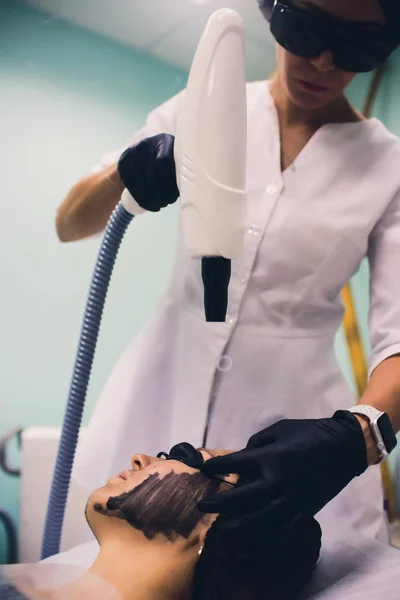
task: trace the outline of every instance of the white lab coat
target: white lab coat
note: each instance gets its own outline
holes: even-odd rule
[[[155,454],[181,441],[217,448],[240,449],[254,433],[283,418],[315,418],[332,416],[335,410],[356,404],[356,398],[347,385],[335,360],[334,339],[344,314],[339,291],[357,270],[366,254],[371,265],[371,302],[370,325],[372,351],[370,372],[386,357],[400,352],[400,191],[400,141],[376,119],[358,123],[325,125],[314,135],[290,168],[281,173],[279,128],[276,110],[266,82],[248,83],[248,149],[247,180],[248,192],[244,251],[233,263],[226,323],[205,323],[200,262],[187,256],[180,227],[173,271],[158,307],[117,363],[95,408],[85,440],[78,449],[74,476],[83,484],[96,487],[128,465],[133,451]],[[362,530],[367,535],[385,540],[387,535],[379,467],[373,467],[354,481],[320,513],[321,521],[334,526],[340,520]],[[132,141],[162,132],[174,133],[182,97],[182,92],[150,114],[146,125]],[[107,156],[103,164],[116,161],[119,152]]]

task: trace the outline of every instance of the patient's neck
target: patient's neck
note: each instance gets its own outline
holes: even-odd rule
[[[189,600],[191,596],[193,567],[189,566],[185,560],[181,560],[181,555],[169,541],[164,544],[150,542],[146,540],[143,544],[129,545],[115,539],[101,545],[99,554],[89,571],[110,583],[116,590],[122,600]]]

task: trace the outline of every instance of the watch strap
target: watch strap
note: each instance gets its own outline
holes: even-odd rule
[[[375,464],[378,464],[387,458],[394,445],[390,441],[390,439],[384,439],[380,427],[379,421],[382,417],[386,418],[387,423],[391,426],[388,416],[383,412],[369,405],[357,405],[348,409],[351,413],[365,416],[369,419],[371,433],[376,444],[379,458]],[[392,429],[392,433],[394,437],[394,433]]]

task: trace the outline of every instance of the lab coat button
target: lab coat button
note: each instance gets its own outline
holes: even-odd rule
[[[271,184],[267,186],[266,191],[267,194],[271,195],[271,196],[276,194],[277,192],[278,194],[279,189],[278,185],[274,184]]]
[[[229,327],[233,327],[236,323],[237,319],[235,318],[231,315],[227,314],[226,317],[226,323]]]
[[[243,285],[247,283],[248,279],[248,272],[244,270],[240,270],[238,274],[238,279],[239,283]]]
[[[248,232],[250,235],[259,236],[260,234],[260,229],[259,225],[255,224],[253,224],[248,228]]]

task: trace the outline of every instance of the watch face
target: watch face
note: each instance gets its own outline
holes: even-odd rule
[[[387,452],[389,453],[395,448],[397,444],[397,440],[395,435],[389,418],[386,413],[379,417],[377,424],[382,437],[386,447]]]

